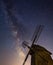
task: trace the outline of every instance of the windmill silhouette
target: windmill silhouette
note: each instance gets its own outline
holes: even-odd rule
[[[33,36],[33,39],[31,47],[26,44],[29,43],[25,41],[21,44],[24,44],[22,45],[28,47],[29,51],[23,63],[23,65],[24,65],[29,55],[31,55],[31,65],[49,65],[48,62],[49,59],[51,59],[51,55],[50,57],[51,53],[43,47],[39,45],[33,43],[36,42],[37,42],[40,35],[44,27],[43,25],[39,25],[36,29]],[[51,64],[50,63],[50,65],[51,65]]]

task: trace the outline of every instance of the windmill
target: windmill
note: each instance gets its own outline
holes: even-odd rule
[[[31,65],[49,65],[48,62],[49,59],[51,59],[51,55],[50,57],[51,53],[43,47],[39,45],[33,43],[36,42],[37,42],[40,35],[44,27],[43,25],[39,25],[36,29],[34,33],[32,43],[31,47],[26,44],[29,43],[25,41],[21,44],[24,44],[22,45],[28,47],[29,51],[23,63],[23,65],[25,65],[25,63],[29,55],[31,55]]]

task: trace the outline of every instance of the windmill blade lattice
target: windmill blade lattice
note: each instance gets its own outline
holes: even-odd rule
[[[32,38],[32,43],[33,45],[35,41],[35,44],[37,42],[40,35],[44,27],[44,25],[40,25],[38,26],[37,26]]]

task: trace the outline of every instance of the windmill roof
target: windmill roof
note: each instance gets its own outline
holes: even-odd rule
[[[43,51],[47,54],[51,55],[52,53],[42,46],[38,45],[34,45],[34,47],[37,47],[35,48],[41,51]]]

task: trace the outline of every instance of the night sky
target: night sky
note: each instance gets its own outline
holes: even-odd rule
[[[53,5],[53,1],[51,0],[0,0],[0,62],[1,60],[0,64],[1,63],[0,65],[22,65],[23,62],[25,57],[28,52],[28,50],[26,47],[25,50],[22,46],[22,42],[25,40],[29,42],[30,44],[28,45],[31,45],[31,40],[34,32],[37,25],[42,24],[40,25],[44,25],[44,28],[37,42],[38,43],[34,43],[40,45],[44,47],[51,52],[51,53],[53,53]],[[26,64],[27,65],[27,64],[30,65],[30,57],[29,57],[26,63]],[[53,54],[52,54],[52,58],[53,56]]]

